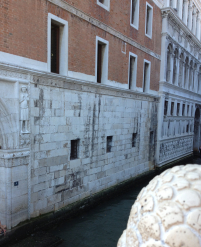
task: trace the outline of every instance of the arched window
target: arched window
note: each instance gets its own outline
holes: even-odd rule
[[[173,68],[173,84],[176,84],[177,76],[177,63],[178,55],[178,51],[176,48],[174,52]]]
[[[169,82],[170,82],[171,72],[171,59],[172,47],[170,43],[167,49],[167,64],[166,77],[166,81]]]
[[[190,89],[192,89],[193,83],[193,62],[191,59],[190,63],[189,76],[189,83],[187,84],[187,88]]]
[[[184,87],[187,88],[188,86],[189,79],[188,74],[188,65],[189,59],[187,56],[185,60],[184,75]]]
[[[184,56],[182,52],[180,56],[179,71],[179,77],[178,84],[181,88],[182,86],[183,72],[183,64]]]
[[[196,85],[197,83],[197,75],[198,77],[197,72],[197,64],[194,64],[193,76],[193,80],[192,89],[194,91],[198,89],[198,85]]]

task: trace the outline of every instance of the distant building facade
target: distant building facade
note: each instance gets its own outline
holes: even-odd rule
[[[103,0],[70,1],[66,0],[36,0],[6,1],[2,0],[1,6],[2,20],[2,32],[0,40],[0,197],[0,221],[10,229],[25,220],[59,209],[145,172],[155,167],[192,153],[193,147],[194,122],[199,132],[199,117],[194,121],[195,111],[200,103],[200,96],[197,92],[199,76],[199,49],[200,44],[198,27],[195,34],[180,20],[173,8],[159,0],[136,1],[130,0],[119,1]],[[184,82],[185,76],[179,77],[181,64],[184,71],[188,71],[190,78],[194,78],[194,84]],[[173,139],[180,144],[173,144],[182,150],[175,153],[175,149],[171,149]],[[176,134],[182,127],[185,133]],[[182,53],[183,64],[178,62]],[[185,67],[186,55],[189,62]],[[191,43],[184,43],[185,37]],[[198,17],[195,25],[199,25]],[[178,120],[181,127],[177,126]]]
[[[167,163],[183,157],[193,152],[191,150],[198,151],[200,144],[200,113],[201,99],[200,95],[201,91],[201,55],[200,50],[201,46],[200,19],[201,13],[200,2],[174,0],[172,1],[166,1],[162,9],[162,26],[161,49],[161,62],[159,94],[161,98],[160,100],[158,116],[158,138],[156,159],[158,167]]]

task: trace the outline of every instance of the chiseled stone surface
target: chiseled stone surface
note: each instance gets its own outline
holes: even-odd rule
[[[132,207],[127,226],[118,242],[117,247],[197,247],[201,247],[201,188],[201,166],[190,164],[185,166],[178,166],[164,171],[161,175],[157,176],[145,187],[141,191]]]

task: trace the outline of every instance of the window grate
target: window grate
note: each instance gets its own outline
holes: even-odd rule
[[[78,157],[78,146],[79,140],[71,140],[71,151],[70,158],[71,160],[79,158]]]
[[[111,152],[112,146],[112,136],[107,136],[107,152]]]
[[[164,106],[164,115],[166,116],[167,115],[168,105],[168,101],[165,101]]]
[[[132,147],[136,147],[136,145],[137,133],[133,133],[132,136]]]
[[[184,116],[185,112],[185,104],[183,104],[182,109],[182,116]]]
[[[179,116],[180,108],[180,103],[177,103],[177,116]]]
[[[171,114],[173,117],[174,111],[174,102],[171,102]]]

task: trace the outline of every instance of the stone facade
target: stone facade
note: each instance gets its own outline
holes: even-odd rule
[[[191,154],[193,150],[198,151],[200,144],[200,137],[198,142],[193,141],[199,134],[194,132],[194,123],[196,108],[197,110],[201,102],[200,92],[201,94],[200,60],[201,56],[200,51],[201,44],[200,29],[200,4],[186,1],[173,1],[171,2],[167,1],[162,9],[162,26],[161,49],[161,61],[160,80],[159,93],[161,97],[160,99],[158,119],[158,140],[156,156],[157,165],[161,166],[168,162],[182,157],[185,155]],[[198,127],[200,129],[200,117]],[[193,18],[192,15],[192,9],[193,11]]]
[[[122,1],[118,4],[114,1],[88,0],[84,1],[52,0],[23,0],[20,2],[2,1],[1,9],[4,15],[3,30],[6,30],[0,38],[0,203],[0,221],[10,229],[25,220],[50,212],[54,212],[66,206],[152,169],[192,153],[193,145],[198,147],[200,139],[193,140],[194,133],[200,133],[200,124],[199,111],[195,121],[195,112],[200,110],[200,87],[199,63],[201,56],[198,52],[200,48],[199,32],[193,23],[193,33],[185,26],[171,6],[165,6],[161,0],[135,1],[137,5],[131,11],[132,1]],[[58,52],[57,73],[52,73],[51,63],[52,55],[52,27],[57,26],[59,43]],[[102,82],[98,83],[99,44],[102,46],[101,74]],[[138,25],[133,25],[131,16],[137,8]]]
[[[1,112],[6,111],[4,120],[2,115],[1,124],[13,125],[8,142],[6,138],[8,134],[4,132],[3,125],[1,125],[1,134],[2,138],[0,156],[1,161],[0,165],[1,173],[0,185],[1,205],[1,222],[9,228],[30,217],[35,217],[45,213],[53,211],[119,183],[153,168],[154,164],[154,154],[157,128],[157,112],[158,98],[145,93],[141,93],[110,87],[104,85],[78,81],[55,75],[34,72],[29,74],[24,70],[20,69],[19,81],[14,82],[9,75],[18,75],[14,69],[7,71],[3,65],[1,82],[6,81],[1,90],[1,98],[6,101],[4,88],[10,89],[7,102],[13,102],[12,111],[8,108],[9,103],[4,109],[1,105]],[[26,86],[26,95],[29,107],[28,112],[31,132],[22,130],[21,108],[22,90]],[[78,155],[77,159],[70,160],[71,140],[79,140]],[[112,143],[111,152],[107,152],[107,136],[112,136]],[[135,144],[132,146],[132,138],[134,132],[136,134]],[[147,152],[151,143],[151,152]],[[151,131],[154,134],[150,140]],[[25,83],[29,77],[29,84]]]

